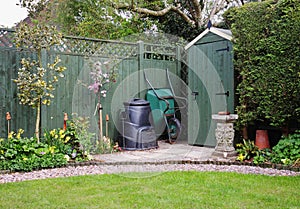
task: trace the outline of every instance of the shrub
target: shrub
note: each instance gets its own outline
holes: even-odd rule
[[[298,159],[299,162],[300,156],[300,131],[298,131],[293,134],[288,135],[290,136],[284,137],[279,141],[277,145],[273,147],[271,162],[276,163],[278,163],[286,165],[290,165],[294,164]]]
[[[238,126],[243,127],[258,121],[264,122],[273,126],[284,128],[288,125],[291,120],[299,121],[300,109],[300,84],[299,80],[300,68],[300,51],[299,44],[300,22],[300,0],[281,0],[279,1],[269,0],[260,2],[250,3],[240,7],[236,7],[225,12],[224,16],[232,31],[233,35],[235,62],[235,67],[237,75],[237,92],[239,104],[237,106],[237,112],[239,116]]]
[[[242,161],[249,160],[253,160],[253,164],[260,164],[268,162],[279,164],[290,165],[296,165],[300,160],[300,131],[296,131],[295,133],[283,138],[279,141],[277,145],[272,148],[272,152],[270,149],[265,149],[259,150],[259,148],[255,145],[253,141],[247,140],[243,140],[243,143],[237,144],[237,148],[236,150],[238,154],[237,160]]]
[[[90,125],[88,117],[83,117],[79,116],[75,113],[73,113],[72,116],[72,121],[68,123],[69,127],[68,126],[68,130],[72,130],[75,134],[75,135],[85,152],[90,153],[96,152],[95,151],[95,146],[96,134],[94,133],[89,132]]]
[[[255,145],[253,141],[249,140],[247,140],[243,139],[243,144],[241,143],[236,145],[237,147],[236,152],[237,150],[238,155],[237,160],[242,161],[249,160],[255,157],[257,153],[258,149],[259,150],[257,146]]]
[[[45,131],[43,141],[48,145],[56,147],[58,150],[58,152],[64,154],[68,156],[67,158],[75,161],[83,161],[89,158],[88,152],[84,150],[84,149],[79,140],[78,135],[72,123],[73,122],[68,122],[69,125],[68,125],[66,130],[60,129],[54,129],[50,131]]]
[[[31,171],[35,169],[59,167],[64,165],[68,162],[64,155],[57,150],[55,146],[53,146],[43,143],[37,143],[37,140],[34,138],[21,138],[21,134],[23,131],[19,129],[18,133],[11,133],[7,140],[1,139],[0,144],[0,170],[25,171]]]

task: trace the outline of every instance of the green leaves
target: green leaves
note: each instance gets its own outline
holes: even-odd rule
[[[37,143],[35,138],[20,138],[16,135],[13,135],[9,140],[5,140],[0,142],[0,170],[26,171],[31,171],[34,169],[54,167],[58,167],[66,164],[67,162],[62,153],[54,153],[53,150],[54,148],[44,143]]]
[[[43,25],[37,24],[32,26],[32,25],[27,24],[23,23],[16,29],[16,34],[15,41],[16,47],[24,47],[32,50],[35,51],[43,49],[43,48],[48,49],[52,46],[56,44],[59,44],[61,39],[62,39],[62,34],[57,32],[56,27],[54,26]]]
[[[290,134],[288,137],[284,137],[279,141],[277,145],[272,148],[272,152],[270,149],[265,149],[259,150],[257,146],[254,143],[254,141],[247,140],[243,140],[243,144],[236,144],[237,148],[236,150],[238,154],[237,160],[244,161],[253,158],[253,164],[260,164],[266,162],[276,163],[277,164],[292,165],[300,160],[300,132],[298,129],[294,134]]]
[[[43,66],[42,57],[42,50],[49,50],[54,44],[61,44],[62,34],[57,31],[55,27],[41,24],[37,24],[31,25],[24,23],[17,27],[15,41],[16,47],[27,48],[37,53],[37,60],[32,60],[29,58],[23,58],[21,61],[22,67],[19,69],[17,78],[13,80],[17,85],[18,89],[18,93],[17,95],[21,104],[30,106],[37,109],[36,124],[35,131],[37,140],[39,140],[39,135],[40,113],[41,105],[50,105],[51,99],[55,96],[51,93],[54,91],[54,83],[58,82],[58,77],[64,77],[63,73],[66,68],[59,65],[60,61],[59,57],[56,57],[53,63],[49,63],[45,66]],[[28,1],[30,5],[30,0]]]
[[[281,139],[275,147],[273,147],[272,159],[270,160],[274,163],[278,163],[286,165],[290,165],[300,159],[300,133],[298,130],[297,132]]]
[[[51,64],[48,63],[48,69],[42,68],[44,67],[39,67],[38,63],[34,60],[32,61],[28,58],[24,58],[20,61],[23,67],[19,69],[18,76],[17,78],[13,80],[17,84],[19,92],[17,94],[21,104],[26,105],[32,106],[34,108],[38,106],[40,101],[45,105],[50,105],[51,100],[55,96],[51,93],[55,90],[54,85],[58,81],[58,77],[63,77],[62,72],[66,69],[65,67],[57,66],[60,61],[58,57],[56,57],[55,62]]]
[[[235,8],[225,13],[226,20],[231,26],[234,38],[235,68],[240,75],[240,79],[237,87],[237,91],[239,98],[239,104],[236,111],[239,115],[239,123],[243,126],[253,122],[261,120],[271,125],[279,127],[286,126],[290,120],[299,120],[300,94],[300,84],[299,80],[300,64],[300,41],[299,37],[300,31],[300,2],[296,0],[286,0],[276,1],[271,0],[258,3],[250,3],[240,8]]]

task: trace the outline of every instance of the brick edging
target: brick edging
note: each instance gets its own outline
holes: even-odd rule
[[[61,167],[67,167],[70,166],[74,167],[83,166],[97,165],[95,166],[108,165],[116,165],[114,166],[121,165],[157,165],[174,164],[178,164],[182,165],[189,164],[199,164],[224,165],[228,165],[249,166],[265,168],[271,168],[279,170],[288,170],[296,172],[300,172],[300,167],[287,166],[280,164],[275,164],[267,163],[256,165],[252,162],[227,161],[209,160],[202,161],[198,160],[168,160],[164,161],[144,161],[140,162],[134,161],[114,162],[96,161],[74,162],[70,162],[64,166]],[[8,174],[16,172],[17,171],[4,170],[0,170],[0,174]],[[60,168],[60,167],[56,167],[56,168]],[[47,168],[50,169],[52,168]]]

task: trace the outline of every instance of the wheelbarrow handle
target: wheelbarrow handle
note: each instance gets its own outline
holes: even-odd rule
[[[166,109],[164,110],[164,114],[169,110],[170,104],[168,100],[163,98],[159,98],[159,99],[164,101],[166,104]]]

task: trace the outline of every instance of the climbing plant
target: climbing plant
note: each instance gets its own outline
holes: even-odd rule
[[[225,13],[225,19],[230,26],[233,34],[234,49],[235,57],[235,66],[238,76],[238,82],[237,91],[239,99],[239,103],[237,107],[240,125],[244,126],[259,120],[271,125],[278,127],[287,127],[290,121],[299,119],[300,111],[300,84],[299,80],[300,64],[300,41],[299,37],[300,29],[300,2],[297,0],[270,0],[262,2],[245,4],[242,8],[234,8]]]

